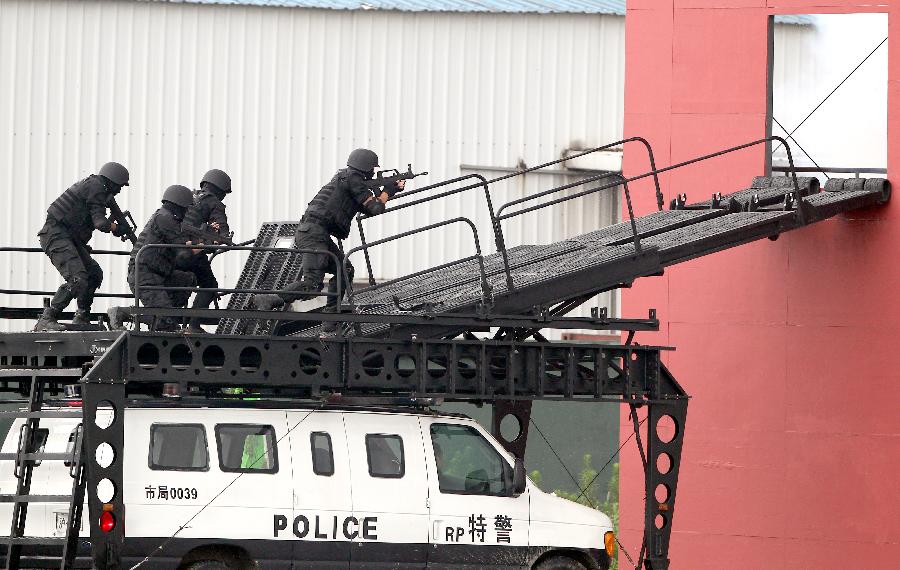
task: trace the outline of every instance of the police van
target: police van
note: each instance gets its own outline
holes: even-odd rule
[[[539,490],[525,475],[524,467],[476,422],[467,417],[414,408],[324,407],[176,407],[150,404],[125,409],[124,517],[125,540],[122,552],[125,567],[213,570],[254,568],[333,569],[514,569],[556,570],[607,569],[616,541],[610,519],[602,513]],[[27,536],[65,536],[68,504],[31,503],[25,528]],[[73,409],[72,418],[42,420],[37,436],[45,453],[61,453],[70,448],[82,415]],[[68,466],[61,461],[45,461],[34,468],[31,494],[66,494],[72,489]],[[0,462],[0,493],[15,493],[16,481],[11,460]],[[15,421],[3,444],[2,452],[15,453],[21,420]],[[78,559],[86,563],[91,552],[84,520]],[[11,517],[11,504],[0,504],[0,516]],[[110,458],[89,458],[102,464]]]

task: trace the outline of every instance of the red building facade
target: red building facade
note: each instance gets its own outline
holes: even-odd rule
[[[900,452],[900,206],[896,199],[888,207],[839,217],[780,237],[776,242],[758,242],[672,268],[664,276],[644,279],[623,295],[623,315],[637,315],[654,306],[664,321],[656,341],[678,347],[666,362],[691,396],[670,551],[673,569],[858,569],[894,567],[900,559],[900,517],[897,513]],[[625,136],[644,136],[653,144],[658,165],[668,165],[767,135],[768,24],[772,14],[889,13],[888,178],[900,170],[900,0],[860,1],[822,0],[627,0]],[[766,150],[763,146],[668,174],[661,179],[668,199],[684,191],[692,201],[704,200],[716,191],[735,192],[764,171]],[[636,452],[622,454],[621,542],[634,556],[641,545],[643,480]],[[648,168],[639,146],[625,149],[625,174],[636,174]],[[634,185],[637,211],[649,212],[655,205],[651,187]],[[629,437],[632,424],[623,416],[622,439]]]

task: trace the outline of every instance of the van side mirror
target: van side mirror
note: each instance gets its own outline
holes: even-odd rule
[[[523,460],[518,458],[515,461],[513,476],[512,495],[517,496],[523,494],[526,489],[526,474]]]

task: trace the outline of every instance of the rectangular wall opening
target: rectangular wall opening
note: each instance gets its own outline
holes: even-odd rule
[[[888,14],[829,14],[784,16],[775,17],[770,27],[770,100],[768,121],[771,134],[788,140],[795,164],[807,176],[817,176],[824,185],[828,177],[880,177],[885,175],[887,163],[888,48]],[[770,148],[770,163],[774,175],[785,175],[788,165],[787,149],[776,141]]]

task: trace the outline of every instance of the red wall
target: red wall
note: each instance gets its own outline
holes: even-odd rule
[[[624,294],[623,315],[638,315],[655,306],[664,322],[657,341],[677,346],[666,362],[691,395],[671,550],[672,569],[859,569],[895,567],[900,559],[900,252],[900,197],[889,207],[835,218],[805,229],[674,267],[662,277],[644,279]],[[628,0],[625,136],[643,135],[652,142],[661,166],[766,136],[767,16],[777,13],[890,12],[889,178],[900,166],[900,0],[857,2],[833,0]],[[764,168],[764,147],[664,176],[666,199],[681,191],[695,201],[743,187]],[[622,543],[635,555],[641,543],[643,482],[633,445],[622,456]],[[625,169],[629,175],[647,169],[640,147],[626,148]],[[635,190],[639,212],[653,209],[652,190],[646,185]],[[627,438],[632,426],[623,415],[622,438]]]

